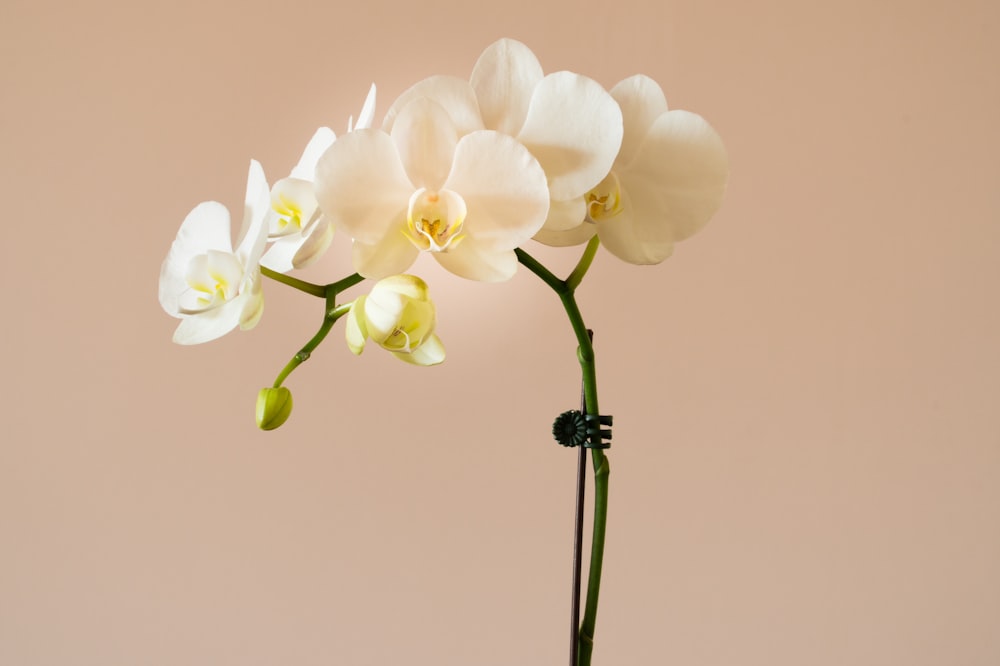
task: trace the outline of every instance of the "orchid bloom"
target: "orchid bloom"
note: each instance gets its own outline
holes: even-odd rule
[[[244,330],[253,328],[260,319],[263,309],[263,297],[258,263],[265,245],[268,219],[270,215],[268,186],[261,166],[257,161],[250,161],[243,224],[236,250],[232,247],[229,210],[218,202],[205,202],[194,208],[184,221],[161,267],[159,286],[159,298],[161,305],[168,314],[182,319],[172,339],[179,344],[198,344],[221,337],[239,325]]]
[[[367,296],[362,296],[355,300],[347,317],[345,332],[348,345],[352,352],[359,355],[363,352],[367,339],[371,339],[400,359],[411,364],[425,366],[441,363],[445,357],[445,350],[440,340],[434,333],[436,322],[435,306],[429,297],[427,284],[419,278],[411,275],[396,275],[381,280],[375,285]]]
[[[658,83],[643,75],[636,75],[617,84],[611,92],[624,113],[624,136],[618,157],[605,179],[584,197],[588,223],[564,232],[538,234],[535,239],[551,245],[567,245],[584,242],[596,232],[604,246],[617,257],[632,264],[656,264],[670,256],[675,242],[688,238],[704,226],[721,205],[728,176],[728,158],[721,139],[706,121],[696,114],[680,110],[668,110],[665,97]]]
[[[533,155],[515,139],[494,131],[480,130],[465,131],[445,107],[429,98],[414,98],[400,110],[389,134],[383,130],[357,130],[337,140],[320,159],[316,172],[316,197],[324,214],[353,237],[353,264],[362,276],[378,279],[406,271],[421,252],[429,252],[446,270],[465,278],[482,281],[501,281],[510,278],[518,268],[514,249],[532,237],[543,225],[550,204],[546,175]]]
[[[578,226],[586,216],[583,196],[603,180],[616,156],[622,139],[622,115],[615,101],[601,85],[589,78],[567,71],[545,75],[536,57],[526,45],[511,39],[502,39],[487,47],[473,68],[470,81],[448,76],[434,76],[416,84],[402,95],[388,111],[383,127],[389,132],[402,109],[415,98],[430,97],[448,110],[461,134],[483,128],[497,131],[515,138],[531,152],[545,170],[550,190],[550,210],[544,225],[546,231],[561,231]]]
[[[330,220],[323,216],[316,200],[314,185],[316,165],[320,157],[336,140],[335,132],[323,126],[314,135],[307,145],[298,163],[289,176],[276,182],[271,189],[271,205],[276,214],[272,218],[268,238],[273,244],[264,255],[261,261],[262,265],[281,273],[311,265],[329,248],[334,234],[334,227]],[[373,84],[364,103],[356,127],[352,116],[348,122],[348,132],[370,127],[373,120],[377,87]]]

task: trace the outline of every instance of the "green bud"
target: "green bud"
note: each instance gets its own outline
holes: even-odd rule
[[[283,425],[291,413],[293,404],[291,392],[285,387],[270,387],[261,389],[258,395],[256,406],[256,421],[259,428],[263,430],[273,430]]]

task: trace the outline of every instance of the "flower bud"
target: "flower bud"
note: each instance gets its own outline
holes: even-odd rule
[[[348,345],[355,354],[361,354],[369,338],[405,362],[418,365],[433,365],[443,361],[445,354],[441,341],[434,333],[436,322],[435,306],[429,297],[427,285],[421,279],[411,275],[396,275],[379,281],[367,296],[361,296],[355,301],[347,318],[345,330]]]
[[[292,410],[293,402],[291,392],[285,387],[269,387],[259,390],[256,406],[256,421],[259,428],[263,430],[273,430],[283,425],[288,418]]]

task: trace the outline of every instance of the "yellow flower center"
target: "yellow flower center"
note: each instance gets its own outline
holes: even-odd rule
[[[621,213],[623,209],[620,184],[615,172],[611,171],[598,185],[585,195],[587,207],[587,220],[594,223],[609,219]]]
[[[292,231],[302,230],[302,211],[300,206],[295,201],[288,197],[283,193],[278,193],[277,197],[272,199],[272,207],[279,217],[278,224],[278,228],[283,232],[287,230],[288,225],[292,225],[296,228]]]
[[[412,195],[409,202],[407,217],[407,237],[418,249],[436,252],[444,252],[457,246],[465,236],[461,232],[467,212],[465,203],[461,196],[450,190],[431,191],[422,187]]]

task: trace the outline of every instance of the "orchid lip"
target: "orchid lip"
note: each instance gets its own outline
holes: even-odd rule
[[[467,211],[465,202],[458,193],[445,189],[435,191],[420,187],[410,198],[408,206],[407,221],[408,238],[418,249],[434,252],[445,252],[456,247],[465,236],[462,232]]]

